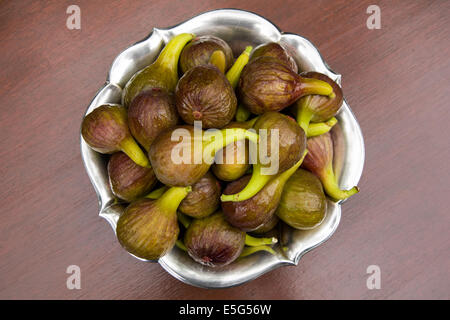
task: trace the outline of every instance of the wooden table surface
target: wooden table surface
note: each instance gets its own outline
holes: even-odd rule
[[[450,229],[448,203],[450,196],[450,140],[448,131],[450,86],[450,1],[419,1],[268,1],[264,0],[202,1],[141,0],[125,1],[0,1],[0,198],[1,212],[0,235],[0,298],[60,299],[339,299],[450,298]],[[343,205],[343,216],[338,230],[329,241],[303,257],[298,266],[280,268],[242,286],[220,290],[208,290],[191,287],[173,278],[157,264],[143,263],[129,256],[118,244],[109,225],[98,216],[97,198],[84,169],[80,154],[79,137],[80,122],[87,106],[104,81],[114,57],[128,46],[145,37],[153,27],[168,27],[204,11],[231,7],[250,10],[268,18],[284,30],[303,35],[314,43],[334,70],[342,74],[345,95],[363,130],[366,148],[366,162],[360,185],[362,192]],[[67,7],[76,3],[81,9],[81,30],[66,29]],[[376,3],[381,9],[381,30],[368,30],[366,7]],[[368,290],[366,269],[369,265],[379,265],[381,272],[381,290]],[[77,264],[81,270],[81,290],[68,290],[66,267]]]

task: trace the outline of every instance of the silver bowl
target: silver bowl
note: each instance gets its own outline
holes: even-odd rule
[[[87,109],[86,115],[103,103],[120,103],[123,87],[135,72],[152,63],[165,44],[175,35],[182,33],[193,33],[197,35],[211,34],[220,37],[229,43],[236,57],[248,45],[254,46],[270,41],[287,43],[294,51],[296,61],[301,71],[317,71],[325,74],[340,84],[342,76],[332,71],[324,61],[316,47],[308,40],[298,35],[282,32],[272,23],[259,15],[246,11],[231,9],[223,9],[204,13],[171,28],[163,29],[154,28],[149,36],[120,53],[113,63],[106,82],[97,94]],[[338,202],[329,201],[326,218],[319,227],[306,231],[295,230],[284,225],[279,234],[280,244],[275,247],[276,255],[260,252],[237,261],[228,266],[216,269],[203,266],[195,262],[184,252],[176,247],[169,253],[158,261],[161,266],[174,277],[184,282],[195,286],[207,288],[223,288],[242,284],[278,267],[286,265],[297,265],[302,256],[328,239],[335,231],[340,221],[342,201]],[[335,143],[335,169],[339,174],[341,188],[349,188],[357,184],[362,174],[364,161],[364,143],[360,127],[348,104],[345,101],[337,117],[339,121],[332,132]],[[108,181],[106,166],[106,157],[92,150],[81,137],[81,153],[88,174],[98,196],[100,210],[99,215],[108,221],[114,230],[119,216],[124,211],[124,205],[112,194]]]

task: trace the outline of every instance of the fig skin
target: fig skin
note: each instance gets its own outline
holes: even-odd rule
[[[130,133],[127,123],[127,112],[125,108],[120,105],[106,104],[100,106],[84,117],[82,124],[81,131],[84,140],[92,149],[100,153],[108,154],[120,151],[125,152],[134,162],[143,167],[148,167],[149,163],[147,158],[138,145]]]
[[[208,216],[216,211],[219,207],[220,203],[221,187],[219,181],[209,172],[192,186],[192,190],[181,203],[178,209],[180,212],[194,218],[202,218]]]
[[[231,66],[233,62],[233,55],[232,50],[226,42],[218,37],[206,35],[207,36],[200,36],[195,38],[184,47],[180,55],[179,64],[182,72],[185,73],[192,68],[201,65],[205,65],[209,63],[211,56],[215,51],[219,51],[223,52],[225,59],[225,70],[228,70]]]
[[[270,167],[273,163],[263,164],[259,157],[259,151],[257,161],[253,166],[252,178],[245,188],[234,194],[224,194],[220,197],[222,201],[240,201],[249,199],[255,195],[271,180],[274,175],[281,173],[295,165],[302,157],[306,148],[306,135],[302,128],[298,125],[294,119],[280,113],[274,112],[267,112],[258,117],[253,127],[260,135],[260,141],[263,137],[261,130],[266,130],[267,134],[267,144],[261,143],[259,145],[260,149],[266,145],[267,149],[266,155],[270,157],[272,153],[271,149],[272,129],[278,130],[278,171],[270,175],[265,169]]]
[[[144,198],[133,203],[128,206],[120,217],[117,223],[116,233],[120,244],[129,252],[139,258],[150,260],[156,260],[163,256],[173,248],[178,237],[179,229],[176,212],[178,206],[181,201],[189,192],[191,188],[172,188],[167,191],[157,200],[146,199]]]
[[[333,142],[329,132],[318,136],[312,137],[307,140],[307,145],[308,153],[305,158],[302,167],[307,169],[317,176],[321,181],[327,195],[336,200],[343,200],[359,192],[359,188],[356,186],[348,190],[340,190],[333,168],[333,162],[334,152]]]
[[[145,196],[157,182],[156,177],[152,169],[142,167],[133,162],[124,152],[117,152],[110,157],[107,168],[110,186],[113,194],[119,198],[128,202],[134,201],[141,197]]]
[[[222,134],[223,142],[219,144],[218,142],[211,142],[206,134],[202,132],[202,137],[199,133],[195,134],[193,126],[184,125],[175,127],[167,130],[161,133],[152,144],[149,151],[149,156],[152,167],[158,180],[164,184],[170,186],[188,186],[192,185],[205,175],[214,160],[214,156],[218,150],[237,139],[237,140],[248,139],[257,142],[258,138],[257,134],[238,128],[228,129],[224,129],[215,133]],[[179,139],[175,141],[171,141],[173,132],[180,133]],[[172,152],[175,155],[180,155],[179,163],[172,161]],[[196,151],[201,152],[200,156],[195,154]]]
[[[302,77],[312,79],[316,79],[328,83],[333,89],[333,95],[330,97],[319,95],[311,95],[300,98],[293,107],[293,110],[299,124],[303,129],[308,128],[309,122],[321,122],[326,121],[335,116],[338,112],[343,102],[343,94],[342,90],[338,84],[326,75],[316,72],[307,72],[301,74]]]
[[[142,91],[157,87],[165,89],[169,92],[173,92],[178,81],[178,61],[182,50],[189,41],[194,38],[194,34],[183,33],[172,38],[162,50],[155,62],[134,74],[125,86],[122,95],[122,104],[127,108],[134,98]]]
[[[173,127],[177,125],[179,118],[176,109],[173,95],[169,93],[165,90],[160,88],[154,88],[142,92],[135,97],[128,108],[128,123],[130,131],[134,137],[144,148],[148,152],[151,144],[158,134],[165,130]]]
[[[276,214],[273,214],[269,220],[261,226],[256,229],[252,231],[252,234],[256,234],[258,235],[266,233],[274,229],[277,225],[279,221],[280,220]]]
[[[278,43],[272,42],[262,44],[255,48],[249,60],[253,60],[259,57],[263,56],[267,56],[272,57],[278,59],[282,63],[289,67],[293,72],[298,73],[298,67],[292,55],[285,45]]]
[[[200,65],[192,68],[184,74],[178,83],[175,91],[176,107],[181,118],[188,124],[194,124],[194,121],[202,121],[203,128],[222,128],[232,120],[236,112],[237,106],[237,98],[231,85],[223,73],[215,67],[210,65]]]
[[[268,111],[279,111],[290,105],[303,96],[314,94],[318,94],[328,96],[333,93],[332,88],[328,83],[316,79],[308,78],[303,78],[277,59],[269,56],[261,56],[249,62],[244,69],[241,75],[238,89],[239,95],[243,104],[251,113],[258,114],[262,114]]]
[[[222,214],[219,212],[205,218],[199,219],[195,219],[190,225],[186,232],[184,239],[184,243],[187,249],[189,255],[194,261],[210,267],[221,267],[229,264],[238,258],[244,247],[246,233],[232,226],[226,222]]]
[[[303,169],[299,169],[289,178],[285,185],[281,198],[280,203],[276,211],[276,215],[287,224],[296,229],[303,230],[308,230],[317,227],[325,218],[327,210],[327,200],[320,180],[313,174]]]
[[[269,222],[278,206],[284,186],[289,177],[296,171],[303,160],[299,160],[294,166],[270,180],[258,193],[249,199],[236,202],[230,201],[226,202],[222,202],[222,209],[226,220],[232,225],[246,232],[256,230]],[[240,192],[249,183],[251,176],[247,175],[227,185],[224,191],[224,195],[234,194]]]

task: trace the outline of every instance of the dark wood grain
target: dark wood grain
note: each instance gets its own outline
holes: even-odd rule
[[[166,0],[100,1],[76,1],[81,8],[82,30],[67,30],[66,25],[66,8],[72,1],[0,1],[0,198],[1,212],[0,235],[0,298],[113,299],[211,299],[289,299],[338,298],[343,299],[450,298],[450,246],[448,200],[450,193],[450,140],[448,131],[450,84],[450,1],[297,1],[170,1]],[[203,290],[186,285],[171,277],[157,264],[143,263],[129,256],[118,244],[110,227],[98,215],[97,198],[86,174],[80,157],[79,126],[86,107],[104,81],[114,57],[126,47],[145,37],[154,26],[163,27],[172,25],[205,11],[222,7],[233,7],[254,11],[276,23],[281,29],[303,35],[314,43],[334,70],[343,75],[343,91],[362,127],[366,146],[366,164],[360,185],[362,192],[343,205],[343,217],[337,232],[328,242],[304,256],[297,267],[280,268],[242,286],[221,290]],[[382,273],[381,290],[368,290],[366,286],[366,267],[379,264]],[[381,6],[382,26],[381,30],[368,30],[366,9],[371,3]],[[66,268],[72,264],[81,266],[81,290],[68,290]]]

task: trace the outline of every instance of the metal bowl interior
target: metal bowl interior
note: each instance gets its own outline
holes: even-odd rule
[[[147,38],[133,45],[118,55],[111,67],[106,84],[99,91],[87,109],[86,115],[100,105],[106,103],[120,103],[122,88],[134,73],[153,62],[164,45],[176,34],[187,32],[198,35],[211,34],[220,37],[229,43],[236,57],[248,45],[255,46],[269,41],[282,42],[290,46],[301,71],[318,71],[341,83],[341,76],[333,72],[323,60],[320,54],[310,41],[298,35],[281,32],[274,24],[260,16],[250,12],[232,9],[223,9],[204,13],[171,28],[154,30]],[[260,252],[242,259],[222,268],[209,268],[196,263],[184,252],[176,247],[168,254],[158,261],[163,268],[177,279],[195,286],[207,288],[219,288],[235,286],[244,283],[280,266],[287,265],[296,265],[304,254],[327,240],[335,232],[340,220],[342,202],[329,201],[327,216],[319,227],[306,231],[295,230],[285,225],[280,230],[280,243],[275,247],[277,254],[273,256],[265,252]],[[349,188],[357,184],[362,174],[364,161],[364,144],[361,130],[348,104],[345,101],[337,117],[339,121],[332,132],[335,143],[335,169],[339,174],[341,188]],[[106,219],[115,231],[117,219],[125,207],[113,195],[109,186],[106,168],[106,157],[90,149],[81,136],[81,152],[86,169],[99,199],[100,216]]]

